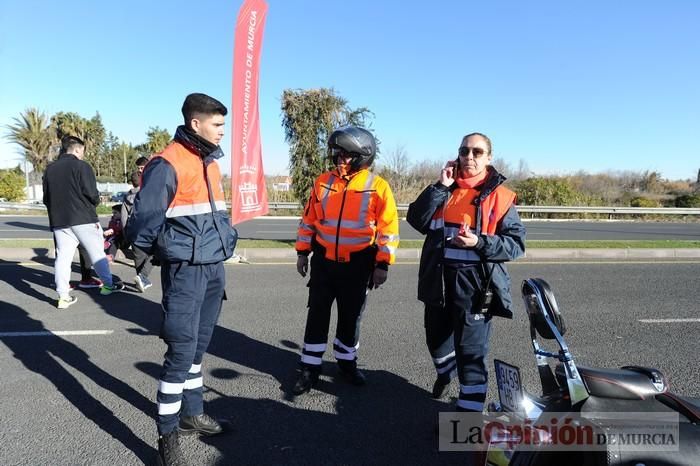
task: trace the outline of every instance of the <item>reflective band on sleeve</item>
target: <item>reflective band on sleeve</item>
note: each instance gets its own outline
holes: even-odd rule
[[[298,236],[296,241],[299,242],[306,243],[310,243],[312,242],[312,238],[309,236]]]
[[[315,365],[321,365],[322,363],[322,358],[318,357],[310,356],[302,353],[301,358],[301,362],[308,364]]]
[[[211,205],[208,201],[207,203],[188,204],[176,206],[173,206],[167,209],[166,213],[166,217],[169,218],[177,217],[198,215],[212,212]]]
[[[186,390],[190,390],[202,387],[203,385],[203,379],[201,376],[196,378],[187,380],[184,384],[184,389]]]
[[[473,411],[480,412],[484,409],[483,408],[484,403],[480,402],[465,400],[458,399],[457,402],[457,406],[461,408],[466,409]]]
[[[460,392],[464,394],[484,393],[484,395],[487,391],[487,384],[481,384],[477,385],[460,385]]]
[[[169,415],[179,413],[181,405],[181,401],[170,403],[158,403],[158,415]]]
[[[326,347],[328,343],[316,344],[312,344],[304,343],[303,349],[307,351],[314,352],[325,352]]]
[[[456,355],[455,351],[453,351],[447,355],[443,357],[433,358],[434,363],[436,364],[440,364],[452,358],[454,358],[457,356]]]
[[[201,372],[201,370],[202,364],[192,364],[192,365],[189,371],[188,372],[192,374],[195,374]]]
[[[173,383],[162,381],[159,381],[159,386],[158,391],[164,394],[179,394],[183,392],[184,383]]]
[[[314,231],[316,230],[315,226],[300,222],[299,227],[313,232]]]

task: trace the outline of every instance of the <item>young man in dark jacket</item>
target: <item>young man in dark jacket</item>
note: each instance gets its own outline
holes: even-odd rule
[[[43,201],[47,208],[50,226],[53,233],[56,250],[55,271],[56,290],[59,296],[57,308],[64,309],[75,303],[78,299],[71,295],[69,281],[73,257],[78,246],[82,245],[102,282],[101,294],[108,295],[114,291],[124,289],[122,282],[114,283],[103,247],[103,234],[96,212],[96,207],[100,201],[94,173],[90,165],[82,160],[86,144],[80,139],[73,136],[65,136],[61,143],[61,152],[56,160],[47,167],[43,179]]]
[[[225,431],[227,425],[203,413],[203,398],[202,360],[209,343],[225,297],[225,275],[223,261],[232,256],[238,235],[229,222],[217,159],[224,155],[218,144],[224,135],[224,118],[228,111],[222,103],[204,94],[189,94],[182,107],[185,124],[177,128],[174,140],[163,152],[152,157],[144,169],[140,191],[136,197],[126,230],[127,236],[131,243],[145,252],[156,254],[160,260],[163,291],[163,318],[160,336],[168,346],[160,378],[157,395],[159,446],[159,464],[179,464],[184,460],[178,438],[178,432],[214,435]]]

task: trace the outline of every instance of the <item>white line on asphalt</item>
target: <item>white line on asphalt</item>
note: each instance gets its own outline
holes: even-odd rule
[[[639,319],[640,322],[645,323],[679,323],[696,322],[700,322],[700,318],[672,318],[668,319]]]
[[[105,335],[112,334],[114,330],[85,330],[81,331],[44,331],[22,332],[0,332],[0,337],[22,337],[45,336],[72,336],[95,335]]]

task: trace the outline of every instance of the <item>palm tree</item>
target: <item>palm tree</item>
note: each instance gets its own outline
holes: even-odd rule
[[[12,142],[17,144],[24,150],[24,156],[32,165],[36,172],[43,172],[51,157],[51,148],[54,140],[48,119],[44,113],[35,108],[28,108],[21,114],[19,118],[14,118],[14,124],[5,126],[10,131],[6,137]]]

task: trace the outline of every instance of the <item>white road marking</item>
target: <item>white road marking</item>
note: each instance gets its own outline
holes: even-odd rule
[[[671,318],[667,319],[639,319],[640,322],[645,323],[679,323],[696,322],[700,322],[700,318]]]
[[[0,337],[23,337],[46,336],[72,336],[95,335],[105,335],[112,334],[114,330],[84,330],[80,331],[47,331],[19,332],[0,332]]]

